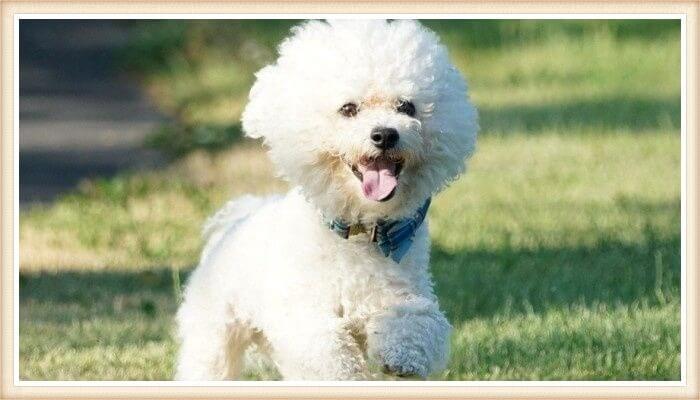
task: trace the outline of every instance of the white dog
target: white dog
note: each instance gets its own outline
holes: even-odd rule
[[[244,351],[252,344],[269,356],[285,379],[304,380],[372,379],[383,376],[377,370],[393,375],[426,377],[444,367],[448,354],[450,325],[439,308],[428,269],[430,244],[427,223],[424,219],[431,197],[465,170],[465,160],[473,153],[478,128],[476,111],[468,99],[467,87],[436,35],[413,20],[304,22],[279,47],[279,60],[259,71],[242,119],[245,132],[252,138],[263,138],[278,172],[296,187],[283,197],[265,198],[246,197],[230,202],[210,220],[205,228],[206,245],[200,264],[189,279],[184,301],[177,315],[181,345],[177,367],[178,380],[235,379],[241,371]]]

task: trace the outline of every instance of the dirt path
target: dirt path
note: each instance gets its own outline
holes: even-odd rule
[[[121,170],[149,168],[163,164],[163,158],[156,152],[142,148],[143,138],[165,118],[156,112],[135,84],[124,77],[124,73],[115,68],[116,51],[126,42],[128,22],[91,20],[58,21],[47,20],[20,22],[20,204],[51,201],[57,195],[72,189],[84,178],[99,176],[110,176]]]

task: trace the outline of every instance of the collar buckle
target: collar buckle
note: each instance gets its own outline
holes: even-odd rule
[[[352,237],[352,236],[368,232],[363,224],[357,223],[359,224],[350,225],[348,228],[348,237]]]
[[[357,235],[362,234],[368,234],[368,243],[377,242],[377,224],[374,224],[371,229],[367,230],[369,229],[365,225],[358,223],[359,224],[349,225],[348,230],[347,238]]]

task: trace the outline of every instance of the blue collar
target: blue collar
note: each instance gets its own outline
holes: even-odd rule
[[[372,227],[370,232],[367,232],[367,228],[361,224],[350,225],[341,219],[337,218],[331,221],[327,221],[328,227],[342,238],[347,239],[351,236],[361,233],[368,233],[370,237],[370,242],[376,242],[384,256],[391,257],[395,262],[399,263],[411,246],[416,231],[420,226],[424,220],[431,202],[429,197],[424,204],[415,212],[413,216],[404,219],[393,221],[380,220]]]

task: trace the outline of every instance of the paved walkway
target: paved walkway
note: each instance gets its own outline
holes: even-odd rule
[[[126,169],[152,168],[163,163],[163,159],[157,152],[142,148],[143,138],[164,119],[149,103],[136,85],[115,67],[116,52],[125,42],[128,22],[91,20],[57,21],[45,20],[41,21],[21,21],[20,26],[20,161],[20,204],[51,201],[56,195],[73,189],[82,179],[99,176],[109,176]]]

